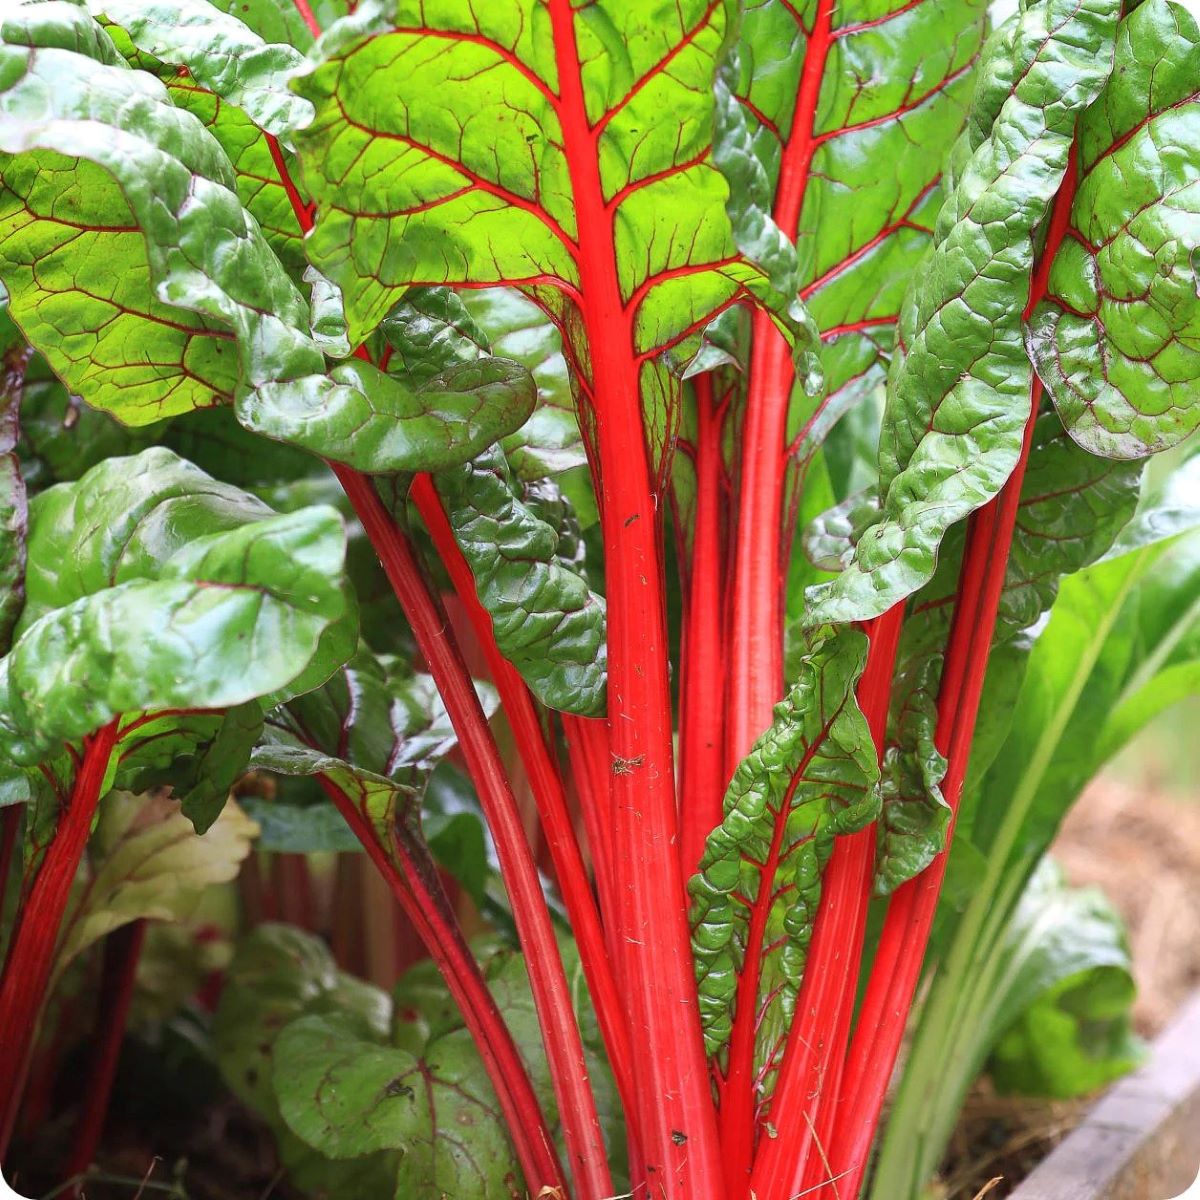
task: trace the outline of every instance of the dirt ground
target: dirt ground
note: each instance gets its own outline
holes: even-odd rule
[[[1052,850],[1073,885],[1099,885],[1123,915],[1129,931],[1138,995],[1133,1018],[1138,1032],[1149,1039],[1161,1030],[1187,995],[1200,985],[1200,808],[1200,791],[1163,786],[1151,775],[1141,787],[1110,774],[1098,779],[1072,810]],[[947,1200],[972,1200],[996,1177],[1002,1178],[986,1193],[988,1200],[1000,1200],[1077,1123],[1091,1101],[1042,1103],[998,1096],[981,1084],[970,1097],[936,1195]]]

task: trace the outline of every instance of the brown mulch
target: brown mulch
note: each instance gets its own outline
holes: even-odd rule
[[[1133,1017],[1138,1033],[1150,1038],[1162,1030],[1182,1001],[1200,985],[1200,940],[1194,936],[1200,925],[1200,795],[1184,798],[1150,786],[1140,789],[1113,777],[1102,777],[1084,794],[1067,819],[1052,850],[1073,885],[1099,885],[1121,913],[1128,927],[1138,993]],[[937,1194],[940,1200],[971,1200],[997,1176],[1002,1179],[987,1192],[988,1200],[1001,1200],[1080,1120],[1092,1101],[1041,1101],[996,1095],[984,1080],[970,1094],[943,1169]]]

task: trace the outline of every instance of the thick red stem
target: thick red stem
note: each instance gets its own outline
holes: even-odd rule
[[[0,989],[0,1078],[5,1082],[0,1100],[0,1161],[5,1157],[16,1119],[37,1029],[38,1019],[52,972],[58,935],[72,886],[82,857],[118,734],[118,724],[115,720],[87,739],[72,791],[30,889],[12,937]]]
[[[567,805],[563,783],[557,766],[552,758],[531,695],[519,673],[504,656],[496,643],[491,616],[479,601],[471,569],[458,546],[442,503],[429,475],[421,473],[414,481],[412,494],[482,649],[529,780],[548,850],[568,914],[619,1093],[626,1108],[633,1108],[631,1053],[625,1017],[607,955],[601,923]]]
[[[136,976],[147,927],[146,920],[136,920],[114,931],[105,940],[98,1009],[81,1111],[75,1130],[74,1141],[64,1178],[79,1180],[92,1164],[103,1132],[136,982]],[[73,1184],[71,1195],[82,1196],[82,1181]]]
[[[874,826],[837,840],[823,879],[822,892],[805,970],[770,1110],[776,1136],[763,1142],[754,1166],[751,1188],[763,1200],[783,1200],[802,1193],[808,1172],[824,1170],[825,1153],[848,1040],[864,940],[873,872],[876,831]],[[883,756],[892,678],[904,610],[903,602],[865,627],[871,645],[857,694],[881,762]]]
[[[610,946],[609,958],[614,966],[618,961],[608,933],[615,904],[612,863],[612,832],[610,788],[611,762],[607,721],[602,718],[585,718],[563,713],[561,719],[573,779],[580,802],[603,923]]]
[[[923,873],[899,888],[891,900],[848,1061],[845,1084],[830,1158],[842,1195],[857,1195],[918,982],[933,923],[966,773],[1020,500],[1021,488],[1043,389],[1034,374],[1022,449],[1015,468],[999,495],[970,519],[939,695],[935,743],[948,760],[941,791],[952,812],[944,849]],[[1045,294],[1051,262],[1068,229],[1076,178],[1074,149],[1052,211],[1046,243],[1031,281],[1025,319]]]
[[[568,985],[536,866],[525,836],[517,804],[472,681],[446,619],[424,577],[411,545],[388,512],[367,476],[335,462],[331,465],[360,519],[412,627],[418,645],[444,701],[494,839],[524,954],[548,1057],[573,1177],[582,1200],[601,1200],[612,1195],[607,1159]]]
[[[764,313],[755,313],[750,371],[742,444],[740,503],[735,547],[726,775],[730,775],[757,737],[771,723],[771,708],[783,691],[783,594],[785,582],[781,527],[786,468],[786,426],[794,375],[788,344]],[[784,145],[774,212],[775,221],[791,238],[796,236],[817,141],[815,134],[816,110],[828,55],[833,43],[834,0],[818,0],[804,59],[791,135]]]
[[[606,205],[599,170],[599,130],[588,121],[572,0],[548,0],[560,89],[556,104],[576,208],[581,315],[590,357],[588,386],[594,406],[608,605],[609,717],[612,762],[613,868],[617,894],[613,925],[622,960],[618,973],[625,991],[631,1040],[643,1051],[634,1057],[634,1078],[648,1192],[658,1200],[721,1200],[723,1191],[714,1108],[701,1035],[683,882],[679,864],[662,546],[662,521],[644,428],[634,331],[635,305],[625,305],[618,278],[613,210]]]
[[[398,870],[396,859],[403,861],[404,849],[395,838],[390,848],[384,845],[374,824],[332,780],[320,775],[319,782],[361,842],[419,936],[442,975],[472,1035],[495,1090],[531,1195],[544,1187],[561,1188],[566,1196],[565,1181],[550,1132],[524,1063],[436,878],[430,879],[417,863],[407,870]]]
[[[685,878],[696,872],[709,833],[722,821],[722,802],[726,782],[724,734],[725,714],[725,560],[722,522],[724,475],[721,451],[721,415],[714,401],[711,374],[703,374],[695,380],[697,419],[695,470],[697,485],[693,542],[682,643],[680,689],[680,859]]]

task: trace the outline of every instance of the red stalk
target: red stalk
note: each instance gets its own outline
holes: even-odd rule
[[[824,876],[822,892],[806,966],[771,1106],[771,1120],[777,1135],[763,1142],[754,1164],[751,1189],[762,1200],[787,1200],[820,1180],[807,1181],[810,1174],[824,1170],[824,1150],[829,1140],[853,1012],[873,876],[876,831],[873,825],[856,834],[837,839]],[[858,698],[882,762],[892,678],[904,610],[903,602],[865,626],[870,642],[866,666],[858,687]]]
[[[446,705],[495,842],[503,876],[510,897],[546,1047],[574,1179],[583,1200],[599,1200],[612,1194],[606,1154],[566,978],[537,871],[508,779],[472,681],[446,619],[424,577],[410,543],[388,513],[368,477],[339,463],[331,465],[356,511],[415,633],[416,641]]]
[[[495,640],[491,617],[478,599],[473,574],[456,541],[441,500],[429,475],[419,474],[413,484],[413,496],[483,650],[493,683],[497,688],[528,778],[555,872],[581,956],[581,960],[618,1090],[625,1107],[632,1110],[633,1096],[628,1030],[605,947],[603,931],[570,815],[559,770],[550,754],[532,697],[521,676],[501,652]]]
[[[75,1130],[74,1142],[65,1173],[66,1179],[81,1179],[70,1189],[73,1197],[82,1195],[82,1176],[92,1164],[103,1132],[136,982],[137,969],[146,933],[147,921],[137,920],[112,932],[105,941],[98,1009],[82,1106]]]
[[[607,722],[603,719],[577,717],[571,714],[560,714],[574,783],[579,798],[598,895],[602,914],[612,914],[615,904],[612,864],[612,839],[610,793],[611,763]],[[610,961],[615,964],[619,956],[612,952],[610,943]],[[606,917],[604,923],[606,932],[611,919]]]
[[[35,1040],[38,1019],[52,971],[57,938],[73,882],[85,848],[118,734],[118,722],[114,720],[84,741],[84,751],[72,791],[33,882],[14,930],[0,987],[0,1078],[5,1081],[4,1095],[0,1099],[0,1160],[7,1153]]]
[[[949,762],[941,790],[952,811],[944,850],[923,873],[899,888],[891,901],[848,1062],[843,1104],[835,1129],[831,1163],[846,1195],[857,1195],[914,996],[933,923],[965,777],[1020,500],[1021,488],[1043,389],[1034,374],[1022,452],[1012,474],[997,497],[971,518],[939,694],[935,742]],[[1076,160],[1074,148],[1054,204],[1045,245],[1032,279],[1025,319],[1045,294],[1050,264],[1067,231],[1076,181]]]
[[[566,979],[534,862],[509,782],[467,669],[445,619],[424,580],[410,545],[382,504],[369,478],[343,464],[330,463],[357,513],[417,637],[418,644],[450,714],[497,847],[502,873],[511,899],[545,1043],[574,1177],[584,1196],[600,1198],[612,1193],[607,1160]],[[287,191],[298,224],[304,233],[312,229],[313,217],[293,185]],[[276,161],[282,177],[290,178],[281,155]],[[357,347],[355,356],[372,361],[364,346]],[[510,1133],[517,1138],[517,1127],[510,1118]],[[308,7],[295,0],[303,16]],[[473,576],[468,591],[475,592]]]
[[[498,1098],[531,1194],[544,1187],[560,1188],[566,1197],[565,1180],[554,1144],[521,1056],[473,957],[436,876],[428,876],[421,864],[411,860],[401,872],[392,856],[406,860],[400,838],[391,838],[391,854],[381,843],[373,822],[326,776],[318,776],[320,784],[356,834],[437,965],[473,1037]]]
[[[742,445],[741,496],[735,545],[729,711],[726,773],[728,777],[761,731],[771,724],[771,708],[782,693],[783,611],[782,604],[785,576],[780,528],[787,463],[785,452],[787,417],[794,376],[790,350],[765,313],[754,314],[750,371]],[[790,138],[784,143],[774,215],[775,222],[791,237],[796,236],[813,157],[818,145],[814,123],[827,58],[834,39],[832,23],[835,0],[818,0],[805,54]]]
[[[726,782],[724,735],[725,713],[725,632],[724,591],[725,568],[722,523],[724,477],[721,453],[721,431],[725,405],[715,405],[711,373],[696,377],[697,429],[695,467],[697,483],[694,540],[682,641],[680,691],[680,859],[685,878],[697,870],[707,836],[723,819],[722,801]]]
[[[587,116],[571,0],[548,0],[560,87],[556,105],[576,204],[581,315],[591,358],[588,386],[593,401],[607,573],[609,672],[609,720],[612,759],[613,867],[617,898],[612,925],[622,960],[619,966],[633,1044],[645,1049],[634,1058],[634,1080],[649,1194],[660,1200],[720,1200],[722,1189],[715,1116],[700,1029],[683,882],[679,864],[660,514],[645,435],[633,328],[636,304],[625,304],[618,281],[613,209],[605,203],[599,169],[599,131]]]

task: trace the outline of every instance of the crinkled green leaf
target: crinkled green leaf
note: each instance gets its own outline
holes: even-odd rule
[[[260,128],[280,138],[288,138],[293,130],[311,119],[311,106],[288,89],[288,77],[303,64],[303,56],[291,46],[267,43],[237,17],[202,0],[86,0],[92,15],[120,27],[138,49],[162,62],[183,65],[197,85],[239,108]]]
[[[1137,508],[1141,467],[1093,457],[1075,446],[1052,411],[1041,415],[1035,428],[993,638],[993,647],[1009,643],[1050,609],[1062,580],[1106,554]],[[943,846],[949,812],[938,788],[946,765],[933,743],[943,647],[949,632],[965,540],[965,528],[952,528],[942,547],[935,577],[915,597],[903,633],[884,770],[884,795],[876,869],[876,890],[885,895],[925,868]],[[983,707],[972,760],[978,770],[985,754],[997,749],[1013,707],[992,689]],[[989,688],[1017,687],[1028,645],[997,662],[989,671]]]
[[[1200,287],[1194,248],[1200,243],[1200,33],[1194,13],[1170,0],[1146,0],[1124,19],[1117,37],[1116,66],[1107,87],[1081,120],[1079,134],[1079,184],[1071,214],[1071,229],[1052,263],[1047,297],[1030,317],[1028,340],[1034,363],[1074,440],[1094,454],[1135,459],[1176,444],[1200,425],[1196,380],[1200,372]]]
[[[367,363],[345,364],[326,376],[321,344],[309,331],[309,306],[238,199],[236,175],[220,145],[192,115],[174,106],[159,80],[112,63],[117,51],[81,8],[71,19],[74,44],[87,46],[91,55],[58,48],[57,5],[32,4],[4,26],[7,87],[0,94],[0,150],[9,152],[12,172],[32,188],[42,188],[57,218],[66,208],[57,198],[64,187],[75,198],[80,177],[121,208],[119,221],[143,252],[114,274],[111,253],[103,255],[108,290],[116,277],[146,296],[172,304],[170,333],[177,341],[191,311],[220,326],[213,333],[229,373],[220,384],[195,390],[191,362],[166,368],[145,365],[145,333],[138,325],[138,377],[124,380],[91,351],[78,372],[61,350],[67,339],[49,320],[54,305],[66,304],[89,344],[98,325],[111,334],[110,317],[71,293],[80,249],[63,250],[62,239],[77,240],[77,226],[51,222],[62,280],[49,292],[39,228],[32,228],[8,275],[14,316],[71,387],[136,424],[228,398],[241,366],[238,415],[250,428],[373,472],[405,470],[460,461],[521,424],[534,403],[529,375],[514,364],[486,361],[464,366],[417,394]],[[108,228],[113,221],[102,213],[85,223]],[[133,335],[126,328],[120,344],[129,353]],[[30,209],[22,202],[15,220],[24,221]],[[88,132],[99,123],[106,131],[99,139]]]
[[[441,372],[463,363],[474,362],[490,352],[489,339],[472,318],[461,296],[448,287],[413,288],[388,314],[379,326],[391,351],[388,369],[419,387]]]
[[[496,447],[461,467],[439,473],[435,478],[457,540],[474,573],[479,597],[491,616],[498,646],[519,670],[535,694],[550,707],[583,715],[603,713],[606,693],[605,601],[590,590],[584,576],[558,556],[559,534],[522,501],[502,450]]]
[[[1035,253],[1035,238],[1066,170],[1077,117],[1101,89],[1111,67],[1118,6],[1114,0],[1038,0],[993,33],[984,52],[966,129],[951,152],[932,247],[915,271],[901,313],[898,348],[892,362],[879,452],[881,520],[860,537],[854,561],[836,580],[809,591],[812,622],[862,620],[880,614],[931,579],[944,532],[996,495],[1018,460],[1030,403],[1032,372],[1024,349],[1021,313],[1027,301]]]
[[[1055,864],[1046,858],[1030,880],[1008,927],[1002,973],[989,1015],[995,1042],[987,1067],[992,1080],[1002,1091],[1063,1098],[1091,1093],[1133,1068],[1142,1057],[1141,1046],[1132,1033],[1131,1008],[1136,991],[1128,942],[1119,914],[1098,889],[1070,889]]]
[[[559,332],[535,303],[513,288],[489,288],[464,292],[461,299],[478,327],[486,334],[493,352],[523,364],[532,372],[538,391],[538,406],[520,429],[501,440],[511,467],[520,479],[530,481],[586,466],[587,459],[576,416],[573,384],[562,349]]]
[[[775,719],[736,770],[725,797],[723,822],[708,837],[698,874],[691,879],[693,947],[699,984],[701,1020],[709,1053],[720,1052],[728,1040],[733,1019],[747,1019],[733,1010],[738,981],[753,949],[746,944],[754,912],[767,906],[757,1004],[770,1010],[759,1034],[769,1040],[785,1032],[800,980],[820,893],[821,874],[836,835],[858,831],[877,816],[877,760],[867,725],[853,694],[865,660],[866,640],[855,630],[813,640],[793,688],[775,710]],[[770,1062],[774,1052],[768,1044],[762,1056]]]
[[[4,205],[0,219],[8,234],[4,271],[14,318],[70,388],[129,423],[140,424],[228,399],[237,381],[239,349],[257,364],[251,377],[276,376],[283,368],[321,370],[320,356],[301,334],[304,303],[236,196],[236,179],[225,153],[194,116],[175,107],[158,79],[122,64],[111,41],[82,8],[34,3],[4,18],[0,56],[5,87],[0,92],[0,143]]]
[[[136,920],[176,922],[188,919],[208,888],[234,879],[250,850],[258,828],[231,802],[202,838],[175,802],[116,790],[106,797],[89,846],[89,875],[75,890],[64,918],[55,969],[59,974],[85,949],[118,928]]]
[[[846,500],[827,510],[804,531],[804,551],[814,566],[826,571],[840,571],[849,564],[860,537],[876,520],[880,511],[877,493],[871,488],[851,494]]]
[[[524,368],[505,359],[485,358],[450,367],[415,389],[367,364],[350,361],[334,368],[328,376],[311,376],[304,380],[264,384],[238,402],[238,417],[248,428],[344,462],[373,474],[437,470],[463,462],[522,425],[533,409],[536,397],[532,378]]]
[[[31,765],[121,714],[168,709],[226,709],[277,692],[311,666],[326,630],[346,613],[346,599],[340,582],[345,536],[340,516],[326,507],[278,516],[246,494],[217,483],[165,450],[153,448],[132,459],[109,459],[72,484],[57,485],[31,502],[27,601],[12,651],[0,663],[0,723],[7,757]]]
[[[394,989],[395,1012],[390,1038],[361,1034],[350,1017],[309,1017],[291,1022],[276,1043],[274,1081],[280,1107],[291,1129],[318,1152],[343,1160],[388,1149],[400,1150],[395,1169],[395,1196],[520,1196],[520,1178],[493,1093],[461,1015],[428,960],[407,970]],[[537,1094],[553,1121],[554,1095],[523,958],[491,937],[474,940],[471,950],[525,1060]],[[586,985],[575,945],[565,941],[562,948],[573,1003],[578,1011],[590,1068],[589,1074],[609,1137],[621,1137],[624,1129],[611,1078],[601,1059],[597,1027],[588,1007]]]

